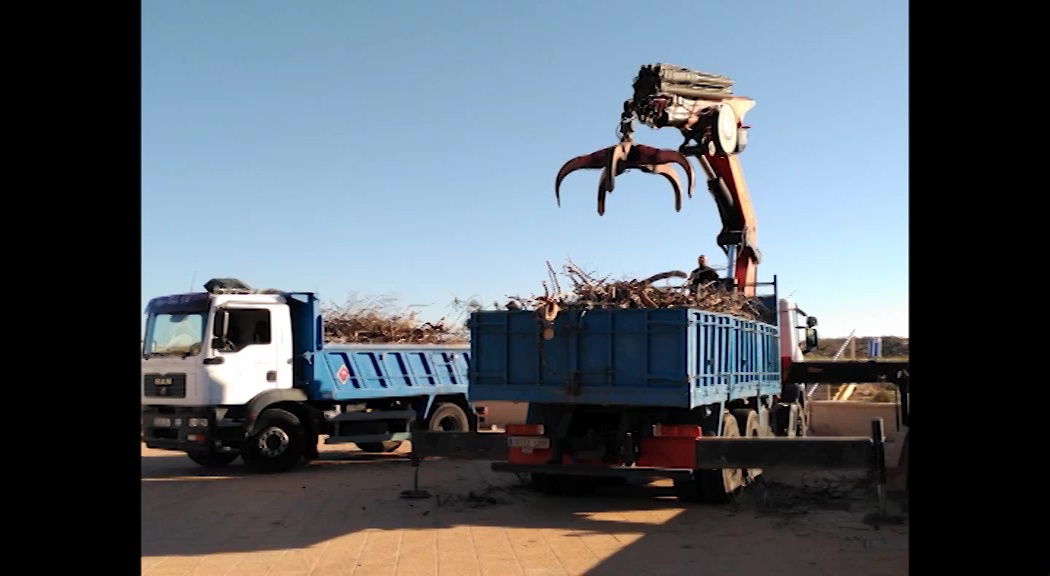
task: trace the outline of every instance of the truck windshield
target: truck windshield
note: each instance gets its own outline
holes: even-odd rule
[[[166,312],[151,314],[147,320],[143,350],[143,357],[171,355],[178,355],[184,357],[194,356],[200,353],[205,335],[206,323],[206,312],[181,313]]]

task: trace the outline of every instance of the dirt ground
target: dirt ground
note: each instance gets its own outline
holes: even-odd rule
[[[344,447],[322,449],[322,460],[288,474],[249,475],[238,461],[220,473],[205,471],[180,454],[142,448],[142,572],[151,576],[324,575],[514,576],[577,575],[708,575],[902,576],[908,574],[908,530],[902,501],[892,498],[889,511],[898,518],[876,526],[868,515],[875,510],[874,490],[860,474],[766,472],[766,482],[748,487],[732,505],[681,505],[673,496],[669,482],[605,489],[590,497],[545,497],[529,491],[517,476],[490,472],[488,462],[427,461],[421,468],[420,483],[433,497],[420,500],[400,499],[400,490],[411,487],[412,470],[404,454],[366,455]]]

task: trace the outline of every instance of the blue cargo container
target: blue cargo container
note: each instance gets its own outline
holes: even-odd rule
[[[341,401],[361,401],[380,398],[426,396],[432,401],[434,397],[445,395],[466,394],[468,390],[468,377],[469,349],[467,345],[325,344],[321,352],[315,355],[308,392],[312,398]]]
[[[542,328],[536,313],[525,311],[481,311],[471,314],[471,401],[514,401],[537,403],[691,408],[738,399],[779,393],[781,384],[778,331],[775,326],[695,309],[607,309],[584,311],[562,311],[554,322],[554,337],[548,341],[542,339]]]

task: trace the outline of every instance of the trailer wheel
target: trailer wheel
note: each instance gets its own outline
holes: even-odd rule
[[[238,453],[223,453],[212,450],[203,450],[199,451],[188,451],[187,456],[195,463],[206,468],[221,468],[226,466],[233,462],[239,455]]]
[[[306,433],[300,420],[293,414],[283,409],[269,408],[262,413],[256,422],[256,430],[250,437],[246,438],[241,448],[241,455],[247,467],[254,472],[271,473],[288,471],[303,460],[306,450],[305,441]]]
[[[743,408],[741,409],[735,409],[731,412],[739,426],[743,436],[748,437],[759,437],[763,436],[759,426],[759,416],[754,410]],[[743,480],[747,485],[754,481],[762,472],[762,468],[749,468],[744,470],[744,476]]]

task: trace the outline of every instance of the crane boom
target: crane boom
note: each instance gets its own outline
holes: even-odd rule
[[[732,275],[735,287],[748,296],[754,296],[757,276],[757,267],[761,260],[761,254],[757,246],[757,233],[756,220],[747,187],[738,158],[734,156],[719,156],[704,153],[696,155],[708,178],[708,186],[718,208],[722,226],[716,241],[726,254],[728,260],[727,269]]]
[[[559,171],[555,183],[556,198],[560,201],[559,185],[571,172],[583,168],[602,169],[598,190],[598,213],[604,214],[606,195],[614,190],[614,177],[632,169],[661,174],[671,183],[675,193],[675,208],[680,211],[682,183],[671,166],[676,164],[685,170],[688,180],[688,194],[692,196],[693,172],[686,157],[694,156],[707,176],[708,186],[718,209],[723,226],[715,240],[728,257],[727,268],[734,288],[753,297],[761,254],[757,247],[757,228],[751,201],[737,156],[746,147],[747,127],[742,122],[743,116],[756,104],[752,99],[732,95],[732,80],[727,77],[699,72],[667,64],[643,65],[633,83],[634,95],[624,103],[618,130],[622,138],[617,145],[568,160]],[[636,120],[654,129],[671,127],[680,131],[685,140],[677,151],[652,148],[633,143],[633,125]]]

